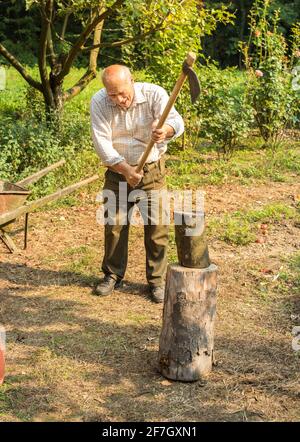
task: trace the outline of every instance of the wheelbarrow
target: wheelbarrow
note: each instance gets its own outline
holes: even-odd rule
[[[12,183],[4,181],[0,181],[0,238],[9,250],[12,253],[18,250],[9,233],[11,229],[11,224],[22,215],[25,214],[24,241],[24,250],[27,246],[28,228],[28,223],[29,213],[36,209],[67,195],[81,187],[86,185],[98,179],[98,174],[64,188],[54,193],[33,201],[28,202],[26,201],[31,192],[25,187],[34,183],[51,171],[66,163],[64,159],[54,164],[16,183]]]

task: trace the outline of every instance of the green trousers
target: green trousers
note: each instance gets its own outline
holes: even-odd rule
[[[130,221],[134,205],[137,204],[140,210],[144,229],[144,245],[146,253],[146,277],[149,285],[154,286],[163,285],[167,266],[168,224],[162,216],[164,209],[162,201],[156,199],[161,192],[166,190],[164,160],[162,159],[157,162],[146,164],[143,169],[144,175],[139,185],[134,189],[129,186],[123,176],[108,169],[105,174],[104,192],[105,200],[105,252],[102,265],[102,270],[105,275],[109,275],[118,280],[124,279],[128,257],[128,242]],[[158,214],[160,215],[153,217],[153,213]]]

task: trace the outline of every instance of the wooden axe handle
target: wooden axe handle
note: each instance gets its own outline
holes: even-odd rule
[[[185,81],[187,76],[184,72],[181,72],[180,76],[178,79],[170,96],[167,104],[162,114],[156,127],[158,129],[162,128],[168,116]],[[139,162],[136,168],[136,173],[140,173],[144,166],[153,147],[156,142],[151,140],[148,144],[147,147],[139,161]],[[185,62],[186,62],[188,66],[192,67],[196,59],[195,53],[189,52],[187,55]]]

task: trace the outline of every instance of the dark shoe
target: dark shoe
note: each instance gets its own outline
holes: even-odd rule
[[[157,303],[161,303],[164,301],[165,287],[166,286],[150,286],[150,298],[153,302]]]
[[[121,280],[116,280],[112,277],[110,275],[106,275],[100,283],[96,286],[94,290],[94,294],[98,296],[106,296],[110,294],[114,291],[114,289],[118,288],[121,286],[122,282]]]

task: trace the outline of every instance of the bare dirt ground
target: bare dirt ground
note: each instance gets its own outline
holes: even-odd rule
[[[292,327],[299,325],[300,301],[294,290],[281,290],[284,284],[281,275],[288,271],[288,260],[299,250],[300,242],[299,228],[290,221],[279,222],[269,230],[265,244],[252,243],[247,246],[231,246],[213,237],[210,242],[211,260],[219,266],[219,278],[215,346],[217,364],[209,378],[195,383],[170,382],[157,373],[156,364],[163,306],[148,301],[144,267],[143,236],[141,228],[133,228],[131,233],[129,261],[125,288],[108,297],[101,299],[91,294],[91,288],[100,275],[99,269],[103,253],[103,228],[96,223],[94,196],[83,195],[82,206],[44,211],[32,215],[28,250],[11,256],[0,244],[0,322],[5,325],[7,332],[7,355],[6,382],[0,389],[0,421],[298,421],[300,417],[299,354],[292,349]],[[291,204],[295,195],[300,193],[299,185],[276,183],[271,185],[206,187],[206,217],[246,208],[256,208],[273,201]],[[14,240],[21,246],[23,239],[19,220]]]

